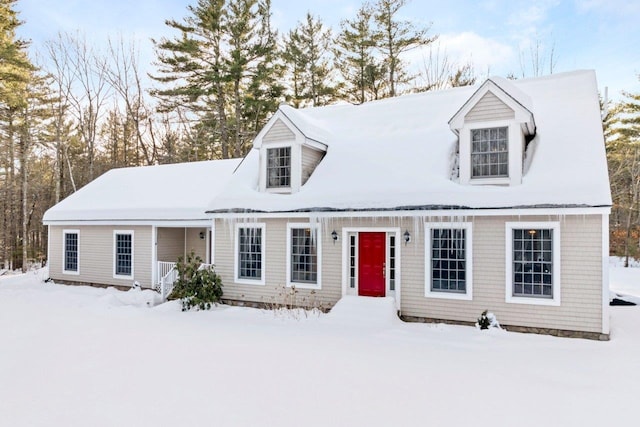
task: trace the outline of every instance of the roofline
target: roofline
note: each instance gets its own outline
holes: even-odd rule
[[[533,113],[530,109],[525,106],[517,99],[502,87],[494,80],[490,77],[486,80],[490,81],[499,88],[499,89],[513,100],[525,110],[529,112],[529,113],[533,115]]]
[[[490,77],[485,80],[461,106],[449,120],[447,123],[450,127],[452,122],[470,102],[486,85],[490,82],[500,90],[504,94],[509,98],[515,102],[520,107],[531,115],[531,119],[533,123],[533,128],[530,133],[535,136],[536,130],[535,117],[530,109],[525,106],[506,90]]]
[[[309,140],[315,142],[324,146],[325,150],[329,147],[326,143],[310,137],[301,130],[294,120],[291,119],[279,106],[277,111],[279,111],[304,137]]]
[[[533,215],[589,215],[610,213],[611,205],[540,205],[505,207],[481,208],[475,208],[459,206],[443,206],[432,205],[426,206],[368,209],[350,209],[318,208],[268,212],[264,211],[235,209],[230,210],[208,211],[212,218],[224,219],[229,218],[274,218],[313,217],[320,218],[343,217],[413,217],[450,216],[454,217],[471,216]]]

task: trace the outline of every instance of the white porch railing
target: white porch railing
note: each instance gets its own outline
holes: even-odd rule
[[[166,299],[173,289],[173,285],[177,278],[177,270],[175,269],[176,263],[174,262],[169,262],[157,261],[157,277],[159,278],[158,289],[161,295],[162,301],[167,300]]]
[[[159,281],[162,277],[163,277],[176,266],[176,262],[170,262],[158,261],[157,264],[157,277]]]
[[[171,270],[165,275],[161,278],[160,289],[161,296],[162,300],[166,300],[169,295],[173,289],[175,281],[176,281],[178,274],[177,270],[175,268]]]
[[[159,281],[158,287],[163,301],[167,298],[173,289],[174,284],[178,277],[178,273],[175,262],[168,262],[158,261],[157,265]],[[199,266],[198,270],[209,269],[214,269],[214,264],[206,264],[204,263]]]

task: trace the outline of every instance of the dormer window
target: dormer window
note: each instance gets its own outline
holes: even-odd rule
[[[459,109],[449,122],[450,129],[458,136],[458,157],[457,167],[459,183],[463,185],[489,185],[512,186],[521,184],[524,171],[524,161],[527,142],[535,137],[536,127],[532,111],[532,103],[530,98],[511,82],[505,79],[495,77],[486,80]]]
[[[254,149],[259,149],[259,175],[258,188],[260,192],[279,194],[293,194],[298,192],[307,182],[327,151],[327,145],[320,141],[320,137],[325,138],[319,131],[314,131],[315,127],[308,125],[295,109],[282,105],[259,134],[254,141]],[[285,111],[298,120],[298,124],[294,123],[285,113]],[[303,132],[308,131],[313,138]]]
[[[508,177],[508,159],[509,155],[508,148],[508,127],[497,127],[495,128],[471,129],[471,178],[485,178]]]
[[[271,148],[267,149],[267,188],[287,188],[291,186],[291,146],[285,147]]]

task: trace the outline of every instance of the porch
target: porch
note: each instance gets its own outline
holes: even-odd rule
[[[176,273],[175,266],[179,258],[184,258],[192,252],[202,259],[203,266],[207,267],[211,265],[211,244],[212,240],[211,227],[195,226],[190,227],[155,227],[155,256],[153,262],[153,280],[154,288],[161,292],[163,298],[165,298],[173,287],[173,283],[176,279]]]

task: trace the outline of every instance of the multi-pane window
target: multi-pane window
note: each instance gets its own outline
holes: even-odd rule
[[[291,258],[291,282],[299,283],[316,284],[317,282],[318,259],[317,255],[316,234],[315,229],[307,228],[291,228],[290,238]]]
[[[466,237],[466,229],[443,229],[435,228],[431,230],[431,292],[440,292],[465,293],[467,289],[467,264]]]
[[[267,148],[267,188],[273,188],[290,187],[291,183],[291,147]]]
[[[238,230],[238,269],[237,273],[239,279],[262,280],[262,228],[258,227],[240,227]]]
[[[131,233],[115,233],[115,276],[132,276],[133,256],[132,244],[133,242],[133,237]]]
[[[396,237],[394,233],[390,233],[388,236],[389,240],[389,291],[395,291],[396,271]]]
[[[350,234],[349,237],[349,284],[350,288],[355,289],[356,281],[357,261],[357,257],[356,234]]]
[[[513,296],[553,298],[553,229],[513,229]]]
[[[471,130],[471,178],[508,177],[508,127],[499,127],[497,128],[475,129]]]
[[[78,272],[78,243],[79,241],[77,232],[64,232],[64,271],[69,272]]]

